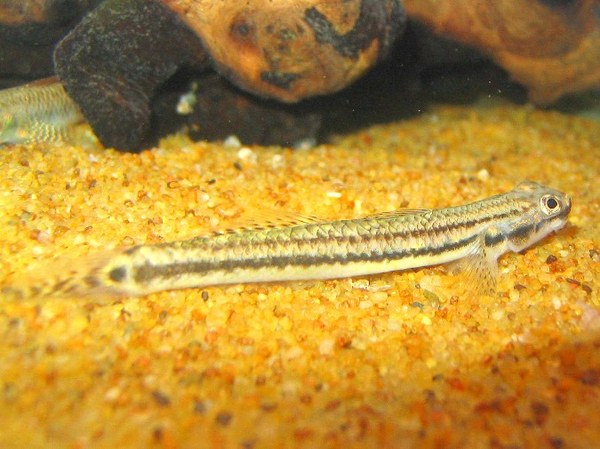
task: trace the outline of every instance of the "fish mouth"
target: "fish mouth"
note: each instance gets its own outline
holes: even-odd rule
[[[559,220],[558,219],[554,227],[554,231],[556,231],[564,227],[568,221],[568,217],[571,211],[572,205],[571,198],[567,196],[566,195],[565,201],[565,205],[564,209],[560,215],[558,216]]]
[[[568,222],[567,215],[566,213],[564,216],[558,217],[558,218],[552,225],[552,233],[555,233],[562,229]]]
[[[566,205],[565,212],[565,216],[569,214],[571,210],[572,204],[571,198],[567,196],[566,199]]]

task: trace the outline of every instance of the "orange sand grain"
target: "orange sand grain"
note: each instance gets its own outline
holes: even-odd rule
[[[253,147],[249,153],[208,143],[194,143],[177,136],[163,140],[159,147],[136,155],[74,147],[11,147],[0,154],[0,286],[6,285],[31,265],[43,266],[58,256],[77,257],[124,245],[180,239],[237,222],[267,206],[326,218],[351,217],[402,207],[440,207],[464,203],[508,190],[523,179],[535,180],[570,193],[574,204],[570,222],[565,229],[522,254],[502,257],[497,295],[476,299],[440,267],[359,279],[213,287],[95,303],[79,299],[23,300],[0,299],[0,415],[2,448],[227,447],[259,448],[334,447],[593,447],[600,437],[600,232],[596,222],[600,209],[600,124],[527,107],[501,106],[477,110],[460,107],[439,108],[412,120],[369,128],[308,151]]]

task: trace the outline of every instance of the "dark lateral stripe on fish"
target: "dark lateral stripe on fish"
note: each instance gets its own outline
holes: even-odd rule
[[[453,251],[472,244],[479,237],[475,235],[462,240],[436,248],[412,248],[394,252],[377,254],[373,252],[369,253],[348,253],[342,258],[331,255],[307,255],[269,256],[258,259],[230,259],[197,261],[189,263],[177,263],[162,265],[143,265],[135,270],[134,276],[135,282],[146,282],[158,277],[162,278],[193,273],[200,273],[208,271],[232,271],[243,268],[261,269],[267,267],[275,267],[280,270],[291,266],[302,267],[336,265],[357,262],[381,262],[410,257],[434,256],[443,251]],[[116,279],[123,277],[115,274]]]

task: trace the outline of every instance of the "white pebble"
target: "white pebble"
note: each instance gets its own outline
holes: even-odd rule
[[[375,302],[380,302],[387,301],[388,297],[388,294],[384,291],[376,291],[369,297]]]
[[[111,388],[105,393],[104,400],[107,402],[112,403],[116,401],[119,397],[121,394],[121,389],[116,386]]]
[[[225,138],[223,142],[223,146],[228,149],[236,149],[241,147],[242,146],[241,142],[237,136],[233,135],[230,135]]]
[[[503,319],[505,315],[504,311],[500,309],[495,311],[492,314],[492,318],[497,321],[499,321]]]
[[[142,382],[143,386],[148,389],[155,389],[158,383],[158,378],[154,375],[147,375],[143,377]]]
[[[390,319],[387,326],[389,331],[398,331],[402,329],[401,325],[399,321],[394,319]]]
[[[44,254],[45,251],[44,250],[42,247],[35,245],[32,249],[32,253],[35,255],[40,255]]]
[[[197,98],[194,92],[189,92],[180,96],[179,100],[176,106],[176,112],[180,115],[188,115],[192,113],[194,106],[197,102]]]
[[[426,326],[431,326],[432,324],[432,322],[431,318],[425,315],[422,315],[421,319],[421,323]]]
[[[271,165],[273,169],[278,169],[284,167],[285,163],[284,157],[280,154],[274,154],[271,160]]]
[[[309,150],[315,147],[317,143],[315,138],[306,138],[297,141],[293,143],[293,148],[297,150]]]
[[[360,300],[359,307],[361,309],[367,309],[372,307],[373,305],[372,301],[366,300],[362,300],[361,302]]]
[[[323,341],[322,341],[319,346],[319,353],[322,355],[329,355],[333,353],[333,351],[335,343],[333,339],[327,339]]]
[[[362,215],[362,200],[358,199],[356,199],[354,203],[354,213],[359,216]]]
[[[176,106],[176,112],[181,115],[188,115],[192,113],[195,105],[197,102],[196,92],[198,87],[197,83],[191,83],[189,91],[181,95]]]
[[[251,163],[255,164],[257,160],[257,156],[256,153],[249,148],[247,147],[243,147],[238,150],[237,156],[240,160]]]
[[[354,289],[364,290],[368,290],[369,286],[369,281],[366,279],[360,279],[355,281],[351,279],[350,278],[351,287]]]
[[[488,171],[485,169],[481,169],[477,174],[477,178],[481,181],[486,181],[488,180],[490,176]]]
[[[37,234],[36,238],[38,242],[43,243],[49,243],[51,240],[51,236],[49,232],[47,231],[41,231]]]
[[[301,356],[304,352],[304,350],[300,347],[298,345],[287,350],[286,355],[286,359],[291,360],[295,359]]]

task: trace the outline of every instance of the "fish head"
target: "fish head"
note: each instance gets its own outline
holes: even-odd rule
[[[506,232],[510,243],[511,250],[517,252],[529,247],[550,234],[563,228],[567,222],[572,205],[571,198],[566,194],[555,189],[530,181],[525,181],[517,186],[513,191],[516,199],[524,204],[524,212],[518,221],[514,222]]]

